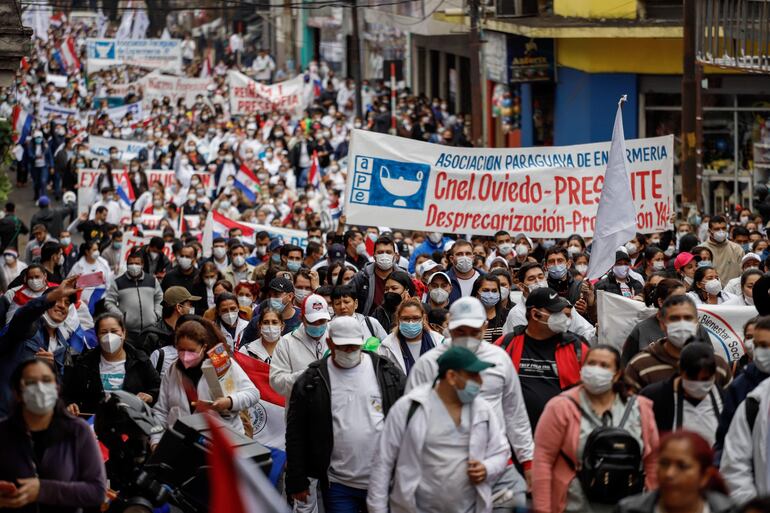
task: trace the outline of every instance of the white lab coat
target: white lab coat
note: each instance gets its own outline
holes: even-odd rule
[[[738,407],[725,437],[721,460],[720,470],[730,492],[730,496],[736,504],[742,504],[758,496],[767,496],[770,492],[767,480],[767,454],[768,410],[770,406],[770,379],[766,379],[747,395],[759,401],[759,407],[753,429],[749,427],[746,416],[746,401],[742,402]]]
[[[411,513],[417,510],[415,496],[422,477],[421,461],[430,415],[432,384],[428,383],[416,388],[398,400],[388,413],[373,461],[371,476],[394,476],[393,489],[389,492],[390,480],[386,478],[370,480],[367,498],[367,506],[370,513]],[[479,460],[487,470],[487,479],[476,486],[476,513],[487,513],[492,511],[492,487],[506,468],[510,453],[504,431],[490,405],[478,396],[471,405],[471,425],[469,449],[469,459]],[[407,424],[407,415],[413,400],[420,404]]]
[[[398,338],[395,333],[391,333],[384,338],[378,348],[378,354],[387,358],[393,363],[397,365],[404,374],[406,374],[405,362]],[[444,337],[440,334],[430,330],[430,335],[435,346],[438,346],[445,343]]]
[[[223,421],[228,427],[241,434],[245,434],[244,427],[238,412],[257,404],[260,399],[260,393],[248,376],[235,361],[230,359],[231,366],[227,373],[220,380],[226,395],[232,398],[233,406],[231,412],[220,413]],[[184,376],[176,365],[171,365],[162,379],[157,402],[152,410],[156,419],[167,428],[173,425],[179,417],[191,415],[191,411],[183,383]],[[197,385],[198,400],[210,401],[214,400],[207,382],[202,376]],[[151,443],[155,444],[159,442],[163,433],[151,434]],[[234,392],[227,392],[227,381],[232,378],[232,388]]]
[[[518,375],[513,366],[510,356],[498,346],[482,341],[475,354],[480,360],[496,364],[480,373],[483,379],[480,394],[490,405],[497,417],[498,422],[503,426],[508,439],[516,454],[518,461],[523,462],[532,461],[534,456],[534,445],[532,432]],[[405,391],[407,393],[424,384],[432,384],[438,374],[438,358],[451,347],[451,341],[448,340],[424,354],[415,362],[407,379]]]

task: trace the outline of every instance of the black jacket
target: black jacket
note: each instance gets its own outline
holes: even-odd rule
[[[136,345],[138,349],[142,350],[149,356],[153,351],[162,347],[173,344],[174,336],[174,330],[161,318],[153,325],[143,330],[140,335]]]
[[[161,283],[161,288],[165,291],[172,286],[180,286],[186,288],[192,295],[192,288],[193,282],[198,273],[197,269],[191,268],[189,274],[184,274],[178,266],[175,266],[166,273]]]
[[[581,298],[581,289],[582,281],[576,279],[568,272],[566,280],[555,280],[549,277],[547,278],[548,286],[557,292],[560,296],[565,298],[573,305]]]
[[[286,489],[288,495],[309,489],[309,476],[320,480],[322,490],[328,486],[327,475],[334,439],[332,423],[330,382],[328,369],[329,355],[319,360],[311,363],[306,371],[298,378],[293,387],[290,400],[287,420],[286,437],[287,466],[286,471]],[[387,415],[391,407],[403,394],[406,378],[399,368],[385,358],[364,350],[371,358],[382,397],[383,413]]]
[[[595,287],[596,291],[601,290],[618,295],[622,295],[620,285],[617,281],[612,272],[610,272],[607,277],[598,282]],[[628,284],[634,295],[638,295],[642,293],[644,285],[640,281],[636,280],[630,276],[628,276]]]
[[[14,214],[8,214],[0,220],[0,250],[4,251],[8,247],[18,249],[18,237],[21,233],[25,235],[29,233],[28,227]]]
[[[77,403],[81,411],[93,413],[105,394],[100,374],[101,348],[95,348],[81,355],[72,367],[65,368],[63,396],[67,404]],[[157,399],[161,379],[146,354],[125,343],[124,347],[126,352],[125,375],[122,390],[135,394],[142,392],[153,396],[153,402]]]
[[[675,401],[674,382],[677,376],[673,376],[665,381],[649,384],[640,391],[640,395],[648,398],[653,401],[653,410],[657,427],[660,433],[668,432],[675,429],[674,422],[674,418],[676,414],[677,405]],[[717,388],[720,398],[723,397],[721,389]],[[703,400],[707,401],[712,400],[707,395]]]

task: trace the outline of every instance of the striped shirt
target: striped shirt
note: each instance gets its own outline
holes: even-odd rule
[[[635,392],[639,392],[642,388],[650,384],[664,381],[679,373],[678,364],[678,357],[670,355],[665,348],[665,338],[652,343],[630,360],[625,370],[625,381]],[[732,372],[727,362],[720,355],[715,355],[717,370],[715,381],[720,388],[724,388],[732,381]]]

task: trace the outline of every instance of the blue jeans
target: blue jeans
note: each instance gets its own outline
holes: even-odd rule
[[[339,483],[330,483],[329,488],[323,492],[324,507],[326,513],[367,513],[366,502],[367,490],[356,489]]]
[[[41,195],[46,195],[46,190],[49,177],[49,167],[39,167],[31,166],[31,172],[34,189],[34,197],[36,201]]]

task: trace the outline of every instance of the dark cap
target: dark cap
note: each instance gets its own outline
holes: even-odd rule
[[[276,250],[281,248],[283,246],[283,242],[281,238],[276,238],[271,240],[268,246],[268,250],[271,252],[275,252]]]
[[[629,255],[625,251],[619,250],[617,250],[615,260],[616,264],[618,261],[627,260],[630,264],[631,259]]]
[[[289,293],[294,292],[294,287],[291,281],[285,278],[281,277],[275,277],[269,284],[269,289],[273,291]]]
[[[439,375],[443,375],[448,370],[460,371],[461,370],[473,373],[478,373],[488,368],[496,366],[494,363],[486,362],[479,359],[475,353],[464,347],[456,346],[452,346],[439,357],[437,361],[438,363]]]
[[[339,244],[332,244],[328,251],[328,259],[332,262],[341,260],[345,260],[345,249],[343,245]]]
[[[556,291],[548,287],[543,287],[530,292],[526,302],[526,308],[544,308],[550,312],[555,313],[572,306],[565,298],[560,297]]]

